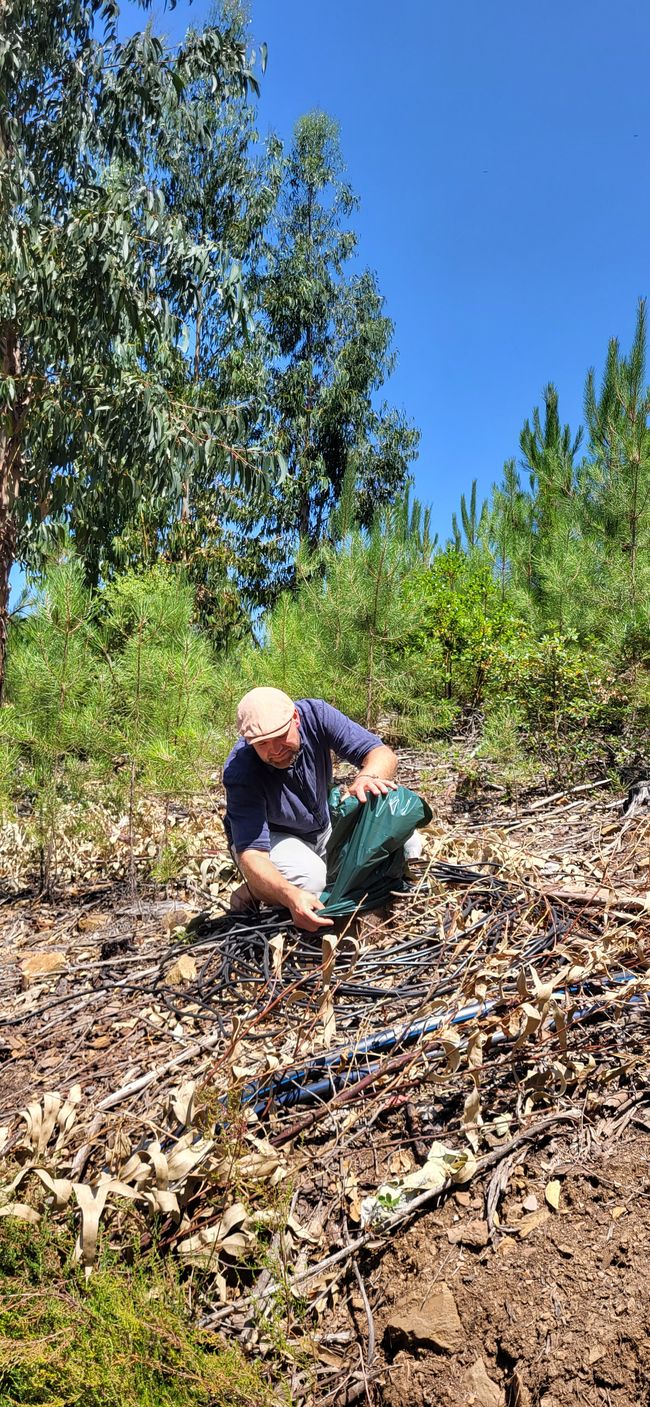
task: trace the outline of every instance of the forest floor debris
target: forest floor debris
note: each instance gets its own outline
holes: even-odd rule
[[[5,1170],[1,1226],[15,1216],[50,1218],[75,1208],[79,1258],[91,1274],[102,1239],[116,1249],[137,1230],[182,1266],[199,1320],[281,1373],[294,1402],[465,1403],[561,1407],[582,1401],[626,1407],[641,1400],[648,1301],[639,1273],[650,1239],[644,1159],[650,1130],[648,1065],[649,825],[643,814],[629,818],[605,787],[521,801],[515,815],[501,797],[463,814],[449,781],[412,753],[401,762],[408,782],[433,795],[435,819],[410,893],[395,900],[389,913],[342,925],[327,949],[272,915],[260,925],[219,918],[234,882],[216,812],[189,807],[177,821],[187,859],[181,882],[129,896],[123,880],[102,878],[101,859],[84,885],[72,852],[59,899],[37,901],[18,866],[2,907],[0,1054],[3,1064],[0,1129]],[[419,1330],[442,1299],[455,1329],[446,1346]]]

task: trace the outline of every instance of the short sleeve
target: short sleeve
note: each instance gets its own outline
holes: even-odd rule
[[[318,715],[324,730],[327,743],[338,756],[359,768],[370,751],[383,745],[381,738],[350,719],[336,708],[322,700],[317,700]]]

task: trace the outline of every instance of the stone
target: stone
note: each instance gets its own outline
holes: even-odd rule
[[[182,953],[166,974],[165,981],[170,985],[175,986],[181,983],[189,983],[195,980],[197,976],[197,971],[196,962],[190,953]]]
[[[479,1407],[504,1407],[505,1395],[503,1391],[488,1375],[483,1359],[479,1357],[476,1361],[466,1372],[465,1379],[469,1392],[474,1395],[469,1399]]]
[[[51,952],[35,953],[22,960],[20,965],[23,987],[28,987],[33,983],[59,973],[65,969],[66,963],[66,953],[53,951]]]
[[[175,929],[182,927],[186,927],[192,916],[192,911],[184,908],[175,907],[165,914],[163,921],[163,926],[166,931],[170,932]]]
[[[451,1244],[461,1244],[477,1249],[485,1248],[488,1244],[489,1236],[487,1221],[479,1219],[474,1219],[448,1229],[447,1238]]]
[[[593,1365],[606,1356],[608,1349],[600,1344],[594,1344],[589,1348],[588,1361],[589,1365]]]
[[[386,1325],[385,1336],[394,1348],[405,1347],[412,1350],[423,1349],[432,1349],[438,1352],[453,1354],[461,1348],[464,1336],[454,1297],[446,1283],[441,1282],[430,1294],[424,1304],[391,1312]]]

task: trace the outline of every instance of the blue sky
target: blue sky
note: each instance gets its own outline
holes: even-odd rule
[[[561,413],[575,431],[581,418],[584,378],[588,366],[602,367],[609,336],[631,341],[637,300],[648,291],[650,204],[650,85],[647,78],[650,14],[645,0],[547,0],[543,6],[514,0],[446,0],[251,0],[251,37],[268,42],[269,56],[258,115],[261,133],[274,129],[288,142],[299,115],[317,106],[338,118],[349,180],[362,201],[355,219],[361,262],[375,269],[394,326],[398,363],[387,394],[418,425],[423,435],[415,474],[417,494],[433,506],[434,523],[444,538],[460,496],[475,476],[485,496],[507,457],[517,453],[519,431],[549,379],[558,385]],[[179,0],[175,11],[153,3],[154,26],[177,41],[188,25],[207,21],[211,0]],[[124,29],[141,26],[144,13],[132,2],[123,6]]]
[[[551,378],[559,388],[561,413],[576,429],[581,417],[584,379],[588,365],[602,366],[609,336],[631,340],[637,301],[648,290],[650,191],[650,86],[647,80],[650,14],[644,0],[550,0],[544,6],[507,0],[487,6],[483,0],[400,0],[251,0],[252,36],[268,43],[269,56],[260,105],[260,126],[289,140],[295,119],[316,106],[338,118],[349,179],[362,203],[355,220],[361,261],[375,269],[394,325],[398,363],[388,394],[420,427],[423,439],[415,472],[417,493],[433,505],[436,526],[446,535],[451,513],[474,477],[486,495],[507,457],[517,452],[519,430]],[[210,0],[180,1],[173,13],[155,8],[156,25],[174,37],[208,17]]]

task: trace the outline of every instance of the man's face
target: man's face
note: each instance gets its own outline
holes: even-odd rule
[[[290,767],[294,761],[301,747],[299,718],[298,711],[294,709],[294,715],[286,731],[278,736],[268,740],[251,744],[259,757],[266,764],[279,769],[285,769]]]

